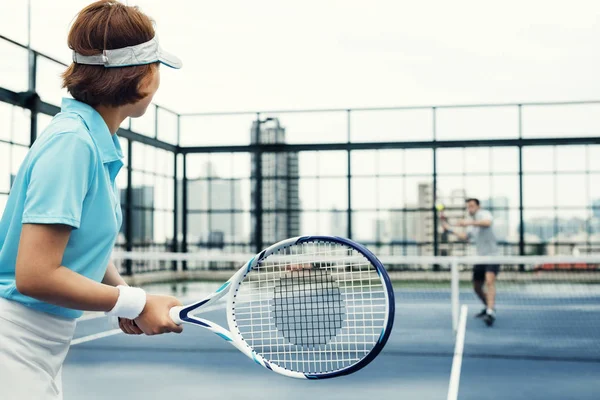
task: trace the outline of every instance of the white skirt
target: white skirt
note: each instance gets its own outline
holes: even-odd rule
[[[0,400],[22,400],[26,399],[39,400],[62,400],[62,384],[61,377],[62,365],[66,357],[76,324],[75,320],[63,318],[28,308],[16,302],[0,298]]]

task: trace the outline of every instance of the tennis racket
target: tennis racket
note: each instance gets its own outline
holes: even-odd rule
[[[211,330],[261,366],[285,376],[306,379],[321,379],[346,375],[361,369],[373,360],[383,348],[391,332],[394,318],[394,294],[390,280],[381,262],[366,248],[347,239],[325,236],[304,236],[284,240],[267,248],[251,259],[215,292],[202,300],[186,306],[171,308],[170,315],[176,324],[188,323]],[[229,330],[195,315],[227,295],[226,313]]]

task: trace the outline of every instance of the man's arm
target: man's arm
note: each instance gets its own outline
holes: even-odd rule
[[[458,237],[460,240],[467,241],[469,238],[468,234],[464,232],[458,232],[452,229],[450,225],[447,223],[443,223],[443,227],[445,231],[454,235]]]

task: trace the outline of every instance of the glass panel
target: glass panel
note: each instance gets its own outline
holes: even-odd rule
[[[347,152],[343,151],[323,151],[318,153],[318,174],[321,176],[347,176],[348,173],[347,168]],[[299,164],[300,168],[302,168],[302,164]]]
[[[250,143],[251,139],[251,132],[256,115],[251,114],[247,115],[206,116],[180,116],[180,146],[186,146],[219,145],[246,145]]]
[[[378,173],[377,168],[378,164],[377,151],[375,150],[369,150],[365,151],[351,151],[351,172],[353,176],[373,176]]]
[[[37,118],[37,137],[40,137],[48,126],[52,120],[53,117],[49,116],[45,114],[38,113]],[[26,139],[29,140],[29,138]]]
[[[36,89],[42,101],[59,106],[60,106],[63,97],[70,97],[66,89],[62,89],[62,81],[61,74],[65,71],[66,67],[53,61],[41,56],[37,56],[37,72]]]
[[[5,4],[0,15],[0,34],[21,43],[26,44],[27,40],[27,2],[16,2],[9,6]],[[5,42],[0,39],[0,43]],[[0,54],[4,54],[3,53],[0,49]]]
[[[404,173],[404,150],[379,150],[377,156],[379,172],[380,175],[399,175]]]
[[[235,180],[233,183],[233,202],[234,206],[233,209],[248,211],[250,210],[251,202],[251,187],[250,180],[246,179],[241,180]]]
[[[330,179],[320,179],[318,182],[318,191],[319,195],[317,200],[318,202],[319,209],[324,210],[330,210],[334,209],[343,210],[347,209],[348,205],[347,184],[347,179],[332,178]],[[304,208],[304,203],[301,202],[302,207]]]
[[[555,180],[553,175],[525,175],[523,178],[523,202],[525,208],[532,207],[553,207],[555,204]]]
[[[500,147],[498,148],[490,148],[491,152],[491,167],[492,171],[496,173],[513,172],[518,172],[519,168],[518,152],[518,148]]]
[[[8,200],[8,195],[0,194],[0,218],[2,218],[2,215],[6,207],[6,204]]]
[[[600,104],[579,104],[575,105],[558,105],[536,106],[523,106],[523,137],[587,137],[600,135],[600,128],[597,117],[600,112]]]
[[[131,156],[132,168],[135,170],[140,171],[144,170],[146,153],[145,152],[145,145],[135,141],[132,141],[132,152]]]
[[[150,137],[155,137],[155,125],[156,105],[150,104],[146,111],[144,115],[140,117],[131,119],[131,130],[137,133]]]
[[[208,238],[208,214],[204,213],[188,213],[188,242],[191,244],[196,244],[201,241],[206,242]]]
[[[378,209],[402,208],[404,205],[403,197],[404,191],[404,178],[379,178],[379,189],[377,193],[378,201]]]
[[[299,181],[299,186],[300,202],[302,209],[309,210],[314,210],[318,209],[319,205],[319,188],[317,179],[309,178],[301,178]]]
[[[600,218],[600,174],[596,173],[589,174],[588,183],[589,196],[588,200],[591,206],[595,208],[594,213],[596,217]]]
[[[556,205],[559,209],[565,207],[588,207],[587,183],[586,174],[558,174],[556,181],[556,189],[557,203]]]
[[[433,174],[433,151],[429,149],[420,149],[418,150],[406,150],[404,154],[405,154],[405,168],[407,174]]]
[[[600,145],[589,145],[588,148],[588,166],[591,171],[600,172]]]
[[[347,236],[347,213],[345,210],[339,211],[332,209],[331,210],[320,213],[319,218],[323,222],[321,226],[322,232],[326,235],[331,235],[345,237]]]
[[[25,145],[29,146],[31,139],[30,129],[31,123],[30,117],[32,115],[28,109],[23,109],[19,107],[12,107],[11,118],[11,124],[12,130],[11,132],[12,142]]]
[[[272,114],[264,115],[268,117],[278,118],[281,126],[285,133],[285,143],[320,143],[347,142],[347,116],[345,112],[319,112],[317,113],[308,113]]]
[[[525,242],[528,243],[537,243],[550,241],[555,235],[555,217],[553,209],[533,210],[526,210],[524,212],[524,220]]]
[[[391,142],[404,141],[426,141],[433,140],[433,118],[431,109],[420,109],[416,110],[392,110],[370,111],[351,111],[351,140],[354,142],[372,142],[387,141]]]
[[[207,180],[201,179],[197,179],[195,180],[188,180],[187,185],[187,204],[189,210],[209,210],[209,184]]]
[[[251,166],[251,158],[250,154],[244,153],[230,153],[232,168],[231,166],[230,176],[240,178],[250,178],[252,169]]]
[[[464,172],[465,162],[465,156],[464,149],[460,148],[455,149],[438,149],[436,154],[437,158],[437,171],[439,175],[450,174],[459,174]]]
[[[28,54],[27,50],[4,40],[0,39],[0,54],[2,54],[2,62],[0,62],[0,86],[15,92],[23,92],[28,90]],[[3,15],[10,7],[4,6],[0,15]],[[0,27],[4,26],[0,22]],[[13,23],[9,25],[15,26]],[[9,37],[12,35],[9,32]]]
[[[351,186],[352,200],[352,208],[357,210],[364,209],[373,210],[377,208],[377,194],[378,184],[377,179],[373,177],[367,178],[352,178]]]
[[[554,147],[548,146],[543,147],[523,147],[523,172],[547,172],[554,171],[555,163],[555,151]]]
[[[551,240],[554,242],[562,242],[567,245],[558,247],[559,253],[562,254],[573,254],[576,248],[577,247],[572,244],[585,242],[588,238],[587,231],[587,224],[586,220],[588,215],[587,210],[583,209],[573,209],[567,210],[559,209],[557,212],[557,226],[558,234]]]
[[[27,154],[29,149],[25,147],[17,146],[12,146],[12,156],[11,163],[12,165],[11,174],[16,176]]]
[[[165,141],[172,144],[177,144],[177,115],[169,111],[163,109],[159,107],[158,110],[158,129],[157,136],[159,140]]]
[[[405,180],[405,207],[410,208],[433,208],[433,185],[430,177],[407,177]]]
[[[465,185],[466,197],[471,198],[476,198],[480,200],[489,199],[491,195],[491,184],[489,176],[471,176],[467,175],[465,178]]]
[[[236,238],[236,233],[233,224],[233,214],[220,212],[209,214],[209,229],[207,241],[209,246],[216,247],[222,246],[224,242],[234,242]]]
[[[582,172],[587,169],[586,164],[587,159],[586,150],[586,146],[556,146],[556,170],[559,172],[573,171]]]
[[[144,157],[144,163],[143,170],[147,172],[161,172],[158,164],[157,163],[157,155],[158,149],[148,145],[143,145]]]
[[[518,176],[508,176],[501,175],[497,176],[492,176],[491,181],[492,196],[494,207],[512,208],[519,207],[519,183]]]
[[[465,171],[467,174],[472,173],[489,173],[491,165],[491,159],[490,148],[465,148],[464,153]]]
[[[437,109],[436,114],[436,131],[438,140],[474,139],[509,138],[514,138],[518,137],[518,107],[489,107],[479,108],[475,107],[463,108]]]
[[[360,242],[374,242],[376,237],[375,226],[377,220],[378,212],[352,212],[352,221],[353,239]]]
[[[9,144],[0,142],[0,193],[8,193],[10,189],[11,183],[11,171],[12,173],[11,164],[11,160],[10,153],[11,147]]]

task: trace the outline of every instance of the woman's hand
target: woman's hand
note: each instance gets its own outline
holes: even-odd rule
[[[170,309],[175,306],[181,306],[182,304],[179,300],[172,296],[154,295],[147,294],[146,304],[141,314],[134,321],[138,328],[146,335],[154,335],[172,332],[177,333],[181,333],[183,328],[173,322],[169,315]]]
[[[126,334],[139,335],[144,333],[137,325],[134,320],[132,320],[124,318],[119,318],[119,328]]]

